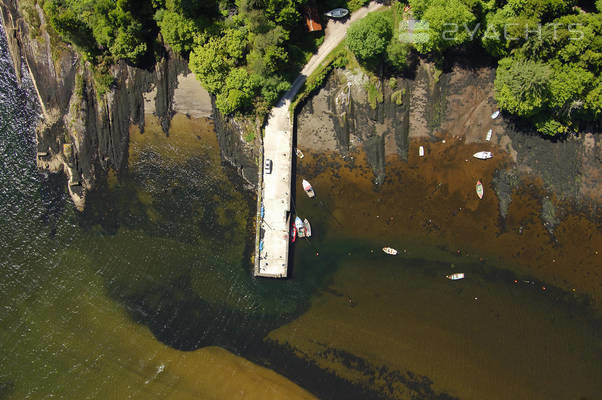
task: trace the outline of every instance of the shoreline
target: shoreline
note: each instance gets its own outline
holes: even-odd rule
[[[526,279],[535,279],[557,287],[572,295],[577,302],[587,304],[589,298],[598,317],[602,314],[602,278],[598,267],[602,251],[594,245],[602,242],[602,234],[596,226],[595,210],[589,209],[590,216],[583,212],[584,203],[569,203],[560,200],[554,206],[562,211],[552,235],[546,226],[541,204],[546,195],[541,183],[529,176],[521,177],[518,186],[512,189],[512,200],[505,218],[500,215],[499,200],[493,188],[494,174],[506,161],[499,160],[489,163],[476,160],[466,169],[466,154],[472,155],[474,145],[451,144],[447,140],[445,144],[432,144],[439,158],[432,152],[422,159],[411,151],[407,163],[396,156],[387,157],[385,181],[380,185],[374,185],[374,176],[363,151],[357,150],[344,158],[337,152],[316,153],[305,149],[305,157],[297,168],[297,186],[302,177],[309,179],[322,200],[331,206],[333,215],[339,221],[345,220],[346,231],[351,235],[381,237],[384,243],[394,242],[395,237],[408,237],[416,241],[428,240],[434,247],[443,247],[451,253],[456,252],[461,258],[477,254],[480,262],[490,263]],[[474,183],[479,177],[485,186],[485,197],[480,201],[475,194]],[[297,199],[299,209],[307,205],[307,201]],[[417,142],[412,140],[409,148],[413,150]],[[445,168],[439,168],[438,163],[445,161]],[[586,234],[590,235],[588,240],[580,240]],[[448,145],[448,150],[435,148]]]

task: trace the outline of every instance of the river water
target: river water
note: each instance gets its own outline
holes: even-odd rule
[[[602,354],[599,325],[592,311],[574,296],[522,274],[514,259],[501,257],[494,249],[450,251],[459,242],[431,232],[449,231],[430,205],[421,206],[420,192],[401,162],[392,162],[392,177],[381,189],[371,185],[371,173],[360,153],[352,163],[328,154],[308,154],[297,170],[314,181],[318,197],[314,202],[297,193],[297,211],[311,220],[315,235],[310,241],[299,241],[292,252],[291,280],[259,280],[251,278],[255,199],[232,170],[221,164],[212,122],[176,115],[167,139],[150,116],[144,134],[132,130],[128,173],[117,178],[113,172],[88,199],[86,212],[79,214],[68,199],[63,178],[36,171],[34,131],[38,118],[37,102],[27,77],[21,87],[17,86],[2,32],[0,67],[0,388],[0,399],[67,399],[310,398],[378,399],[383,398],[593,399],[601,393]],[[466,235],[473,217],[460,214],[451,226]],[[442,190],[432,201],[448,200],[452,209],[462,201]],[[388,257],[379,250],[386,243],[402,250],[399,258]],[[465,281],[452,282],[442,278],[446,273],[467,272]]]

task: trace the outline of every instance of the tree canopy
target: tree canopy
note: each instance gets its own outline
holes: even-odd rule
[[[376,14],[371,14],[351,25],[347,33],[346,42],[347,46],[351,49],[358,59],[363,60],[367,60],[374,59],[383,55],[391,39],[392,33],[392,20],[380,12]]]
[[[602,0],[594,1],[598,12],[579,9],[575,0],[410,0],[411,10],[408,15],[404,10],[404,3],[394,1],[390,9],[374,12],[350,26],[345,43],[360,62],[369,67],[385,64],[395,70],[402,71],[412,50],[441,60],[449,49],[474,41],[499,61],[495,84],[495,95],[502,109],[532,122],[540,133],[552,135],[571,132],[602,117]],[[281,94],[288,89],[297,72],[316,48],[321,36],[305,32],[302,9],[307,0],[35,0],[42,6],[50,25],[64,41],[71,43],[91,64],[105,66],[120,60],[138,65],[154,56],[157,38],[161,38],[171,49],[189,59],[191,69],[202,83],[216,98],[217,107],[224,113],[250,112],[265,115]],[[401,40],[402,20],[421,20],[429,24],[423,39],[411,44]],[[341,6],[354,10],[365,4],[368,0],[327,0],[317,5],[323,10]]]
[[[414,44],[414,48],[421,53],[441,57],[448,48],[465,43],[470,40],[480,41],[484,49],[499,60],[495,83],[496,98],[503,110],[532,122],[539,132],[546,135],[558,135],[579,129],[579,125],[601,119],[602,31],[602,17],[600,13],[588,13],[576,8],[577,0],[503,0],[494,2],[479,0],[410,0],[414,18],[429,22],[428,41]],[[602,0],[598,0],[595,4],[600,11]]]

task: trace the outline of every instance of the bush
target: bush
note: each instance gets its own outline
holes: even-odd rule
[[[495,89],[495,96],[501,108],[522,117],[531,117],[541,111],[547,98],[550,94],[550,82],[553,72],[551,68],[543,63],[529,60],[516,61],[510,58],[501,59],[496,72]]]
[[[387,61],[394,69],[398,71],[402,71],[407,65],[407,60],[410,52],[410,48],[409,44],[398,41],[393,39],[387,47],[386,51]]]
[[[370,14],[364,18],[353,23],[348,30],[346,39],[346,43],[349,48],[355,55],[359,59],[364,61],[369,60],[373,60],[383,55],[392,36],[391,22],[390,18],[385,17],[384,13],[377,13],[375,14]]]

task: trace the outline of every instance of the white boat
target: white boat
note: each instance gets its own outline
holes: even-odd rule
[[[492,158],[493,156],[492,152],[485,151],[481,151],[474,154],[473,153],[473,157],[484,160]]]
[[[487,133],[486,137],[486,141],[490,141],[492,136],[492,129],[490,129]]]
[[[311,232],[311,226],[308,220],[308,219],[305,218],[303,222],[304,222],[305,231],[305,235],[306,237],[310,237],[312,233]]]
[[[297,148],[296,151],[296,153],[297,157],[301,159],[304,158],[304,153],[303,155],[302,151]]]
[[[446,278],[452,280],[457,280],[464,279],[465,275],[464,273],[453,273],[455,274],[446,275]]]
[[[392,255],[397,255],[398,253],[398,251],[397,250],[390,247],[385,247],[381,250],[387,254]]]
[[[306,236],[305,231],[305,226],[302,220],[297,216],[296,215],[295,222],[295,226],[297,230],[297,235],[298,237],[302,237]]]
[[[315,196],[315,192],[314,192],[312,187],[310,183],[304,179],[303,180],[302,182],[303,188],[309,197],[312,198]]]
[[[425,147],[421,146],[419,148],[419,156],[422,157],[424,156],[424,148]]]
[[[337,8],[335,9],[334,9],[325,13],[326,16],[333,18],[342,18],[348,15],[350,11],[344,8]]]
[[[491,115],[491,119],[495,119],[499,116],[500,112],[501,111],[497,110]]]

